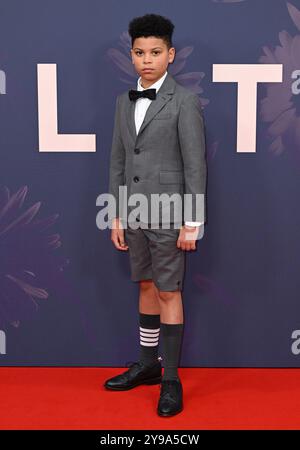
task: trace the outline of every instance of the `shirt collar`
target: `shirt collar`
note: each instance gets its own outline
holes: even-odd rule
[[[164,75],[154,83],[146,89],[154,88],[156,89],[156,93],[158,91],[166,77],[168,73],[167,70]],[[140,76],[137,82],[137,90],[140,91],[145,90],[145,88],[142,87],[140,83],[141,78]]]

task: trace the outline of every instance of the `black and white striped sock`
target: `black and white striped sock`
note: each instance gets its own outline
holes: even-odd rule
[[[139,313],[139,317],[140,349],[140,357],[139,361],[143,362],[146,365],[151,365],[156,362],[157,362],[158,358],[159,334],[160,334],[160,315],[158,314],[154,315],[150,314]]]

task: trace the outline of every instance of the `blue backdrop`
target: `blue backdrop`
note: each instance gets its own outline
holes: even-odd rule
[[[266,0],[223,1],[203,0],[188,0],[184,2],[131,0],[127,1],[72,0],[44,2],[11,0],[1,2],[0,27],[0,68],[3,72],[0,105],[1,186],[0,197],[0,293],[1,365],[73,365],[122,366],[126,361],[135,359],[139,349],[138,320],[138,286],[130,280],[129,254],[113,248],[109,230],[101,231],[96,227],[96,196],[108,190],[108,171],[116,96],[133,84],[137,78],[130,60],[130,43],[126,28],[133,17],[153,12],[169,17],[175,25],[174,42],[177,52],[175,62],[168,69],[175,78],[199,94],[204,107],[208,159],[207,222],[204,238],[197,244],[198,250],[187,254],[183,296],[185,325],[181,366],[219,367],[288,367],[299,366],[299,260],[300,126],[299,92],[292,92],[292,72],[300,69],[300,0]],[[236,148],[237,91],[235,83],[212,83],[212,64],[253,64],[279,63],[284,65],[284,80],[269,90],[267,83],[258,85],[257,142],[255,153],[237,153]],[[43,153],[38,151],[37,64],[57,64],[58,127],[60,133],[96,133],[96,152]]]

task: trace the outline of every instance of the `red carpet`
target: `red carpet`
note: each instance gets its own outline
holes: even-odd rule
[[[184,410],[175,417],[159,417],[156,413],[160,385],[138,387],[129,391],[117,392],[106,391],[102,386],[103,380],[125,370],[116,368],[40,367],[1,367],[0,372],[1,400],[0,429],[137,429],[291,429],[300,428],[300,386],[298,369],[228,369],[219,368],[179,369],[184,391]]]

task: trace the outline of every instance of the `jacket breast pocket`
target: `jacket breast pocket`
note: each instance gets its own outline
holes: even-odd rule
[[[159,175],[160,183],[163,184],[174,184],[183,183],[184,181],[184,179],[182,171],[171,171],[163,170],[165,171],[160,171]]]
[[[157,115],[153,117],[153,120],[162,120],[169,119],[173,116],[169,113],[166,113],[162,114],[158,113]]]

